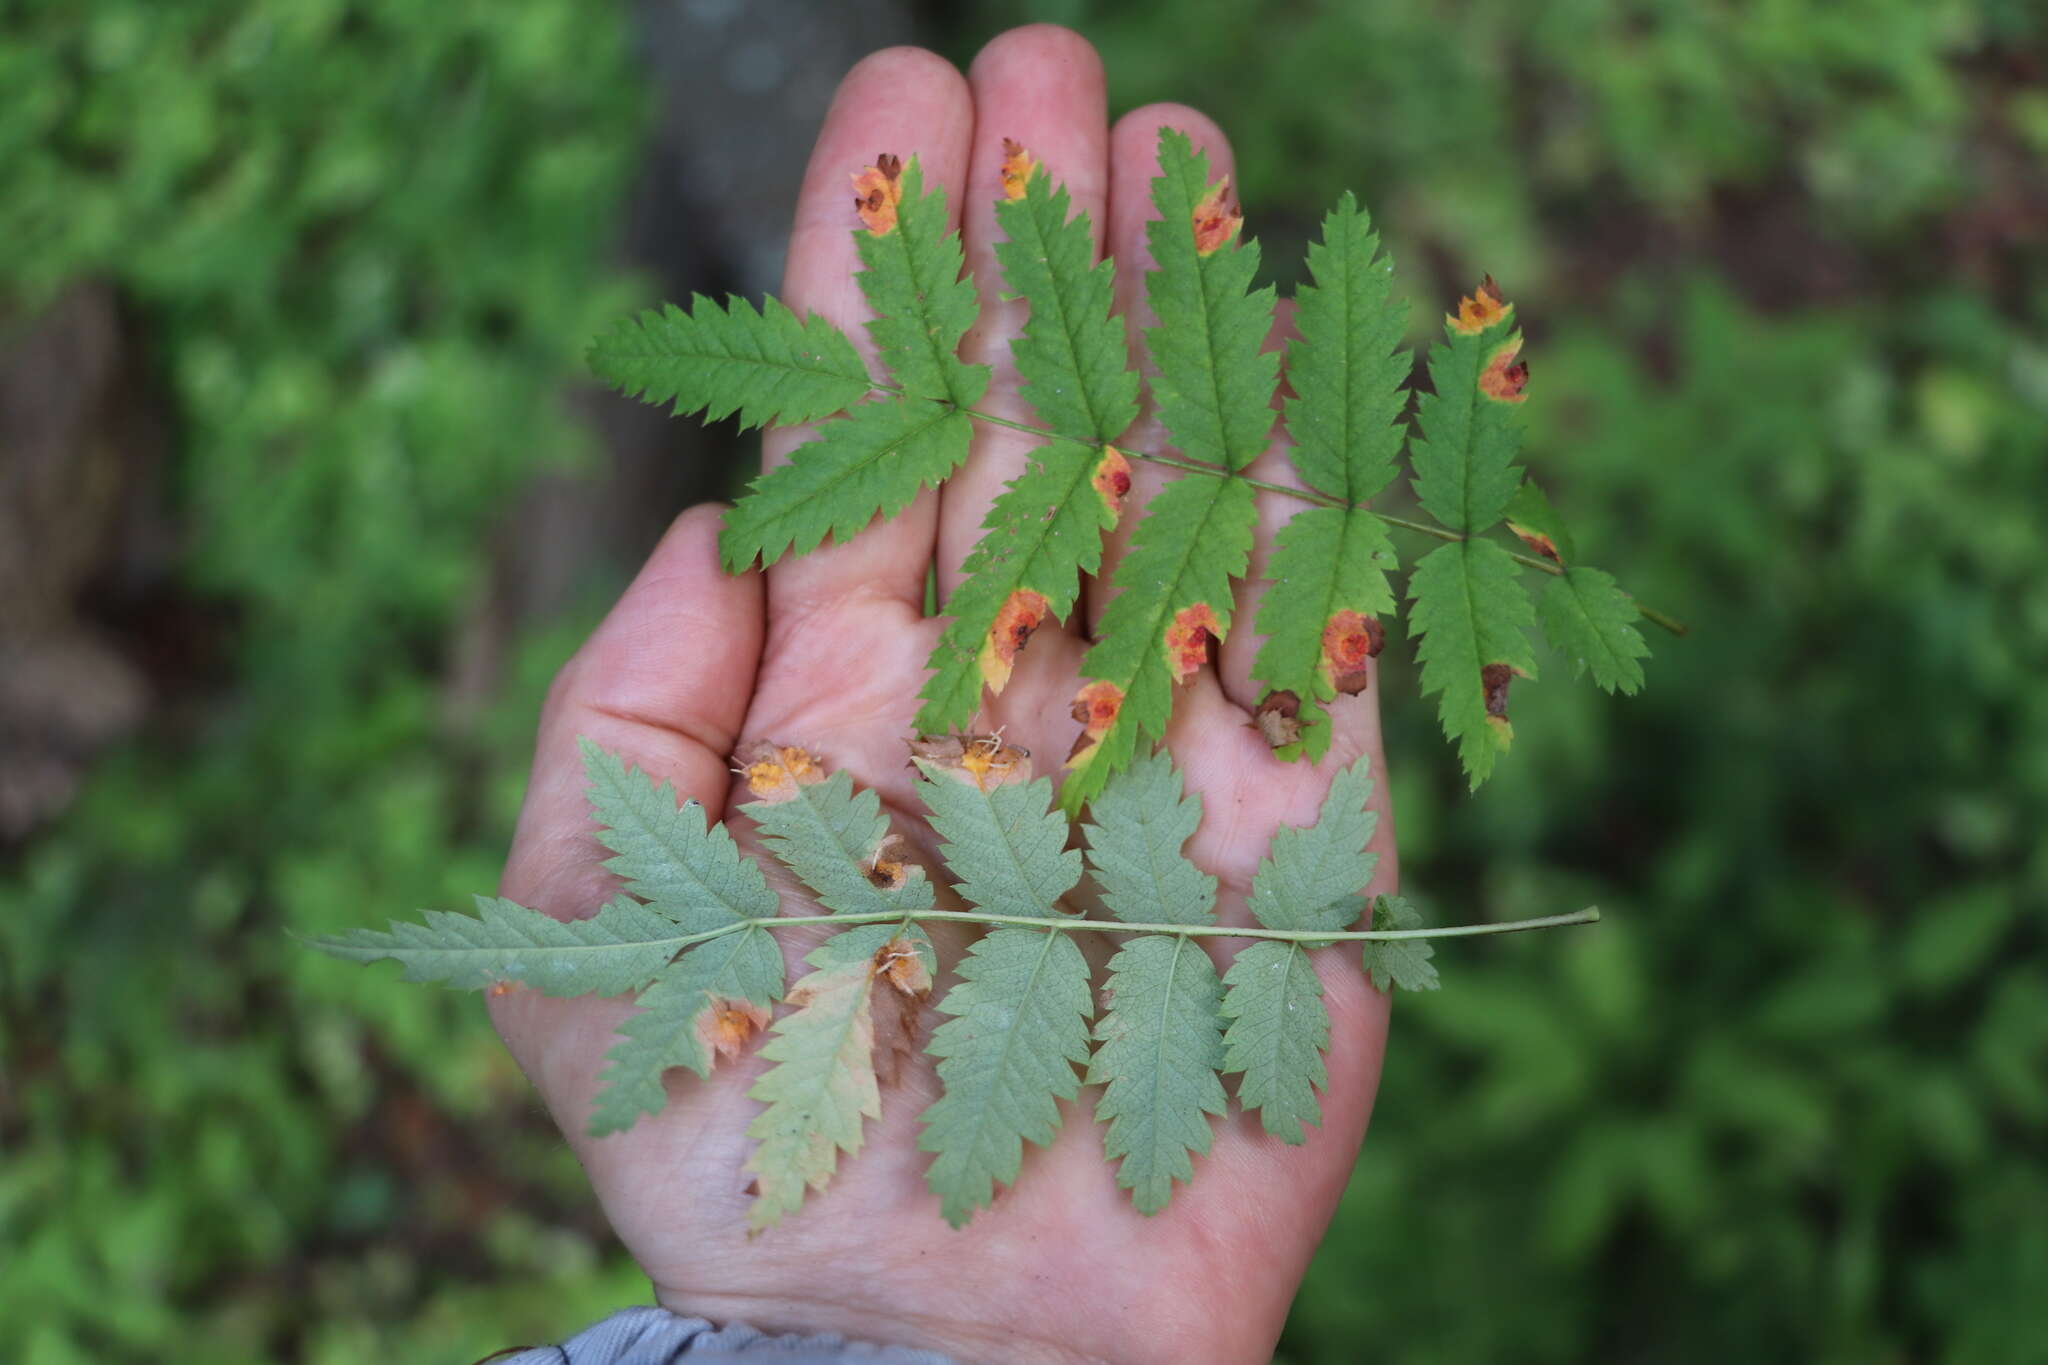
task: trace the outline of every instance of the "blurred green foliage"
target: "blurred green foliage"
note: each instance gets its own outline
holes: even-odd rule
[[[1442,920],[1605,907],[1601,927],[1448,950],[1443,993],[1403,1000],[1367,1152],[1282,1343],[1294,1361],[2038,1361],[2048,1330],[2048,986],[2042,912],[2048,904],[2048,558],[2039,535],[2048,411],[2047,20],[2033,0],[1592,0],[1321,4],[1298,0],[1070,0],[948,17],[938,37],[960,59],[1010,19],[1063,17],[1101,44],[1117,109],[1155,98],[1197,103],[1232,132],[1253,224],[1281,261],[1341,186],[1374,205],[1419,317],[1490,269],[1522,307],[1534,370],[1530,453],[1590,554],[1695,629],[1658,647],[1643,697],[1518,684],[1515,754],[1469,799],[1422,705],[1388,713],[1407,885]],[[450,697],[451,626],[483,586],[484,536],[537,467],[588,445],[559,404],[587,337],[639,297],[605,266],[645,117],[620,10],[572,4],[34,0],[0,17],[0,294],[20,316],[75,279],[112,279],[140,312],[176,418],[185,587],[230,625],[232,682],[101,764],[80,803],[0,877],[0,1320],[30,1365],[160,1359],[204,1339],[210,1360],[444,1361],[567,1331],[644,1293],[473,1004],[309,957],[279,931],[338,929],[491,885],[510,823],[534,700],[577,623],[528,640],[500,702],[481,712]]]

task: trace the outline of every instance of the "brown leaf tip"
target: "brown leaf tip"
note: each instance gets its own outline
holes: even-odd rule
[[[1206,257],[1236,238],[1243,224],[1243,215],[1231,191],[1231,178],[1227,174],[1214,184],[1192,210],[1192,227],[1198,256]]]
[[[1208,603],[1199,602],[1178,610],[1165,632],[1163,645],[1174,684],[1183,683],[1208,660],[1210,642],[1221,640],[1223,633],[1214,610]]]
[[[937,737],[920,737],[911,741],[912,759],[924,766],[929,775],[967,782],[984,791],[1030,780],[1032,773],[1029,750],[1005,744],[999,734],[957,734]]]
[[[1513,310],[1513,305],[1506,301],[1493,277],[1488,273],[1472,295],[1461,298],[1456,315],[1448,317],[1447,321],[1453,330],[1464,335],[1476,335],[1506,319]]]
[[[1097,463],[1091,482],[1102,501],[1112,526],[1119,520],[1124,499],[1132,487],[1131,467],[1127,457],[1112,446],[1104,445],[1102,459]]]
[[[1323,678],[1338,695],[1356,695],[1367,688],[1370,676],[1368,662],[1379,655],[1384,645],[1384,628],[1378,620],[1359,612],[1347,609],[1335,612],[1328,619],[1323,632],[1319,668]]]
[[[796,796],[799,788],[822,781],[826,775],[820,761],[804,749],[763,740],[747,745],[737,756],[738,770],[745,779],[750,792],[757,800],[774,803],[790,800]]]
[[[1522,343],[1518,335],[1505,342],[1495,350],[1480,374],[1478,384],[1483,395],[1496,401],[1518,403],[1525,401],[1529,369],[1527,363],[1517,359]]]
[[[875,162],[852,176],[855,208],[863,224],[872,233],[882,236],[896,227],[901,194],[901,159],[893,154],[883,153],[878,155]]]
[[[1004,158],[1001,164],[1001,181],[1004,197],[1010,201],[1025,198],[1030,178],[1041,163],[1021,144],[1007,137],[1002,140]]]
[[[695,1034],[712,1064],[738,1057],[754,1036],[767,1027],[771,1015],[766,1008],[746,1000],[713,996],[696,1016],[694,1023]]]
[[[1299,742],[1302,730],[1299,719],[1300,699],[1292,690],[1278,690],[1268,694],[1255,710],[1251,726],[1260,733],[1270,748],[1277,749]]]
[[[977,662],[983,679],[993,693],[1001,693],[1010,679],[1016,658],[1049,614],[1049,602],[1040,592],[1020,588],[1010,594],[997,613],[985,638]]]
[[[1078,767],[1088,762],[1108,731],[1116,722],[1124,697],[1122,689],[1107,681],[1095,681],[1086,685],[1077,693],[1071,709],[1072,717],[1083,724],[1083,729],[1067,759],[1067,767]]]

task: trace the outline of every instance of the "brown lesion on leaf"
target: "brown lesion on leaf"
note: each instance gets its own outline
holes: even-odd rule
[[[1239,235],[1243,222],[1242,212],[1231,190],[1231,178],[1227,175],[1216,182],[1195,206],[1192,212],[1192,228],[1198,256],[1206,257],[1230,242]]]
[[[1370,676],[1369,661],[1379,655],[1384,645],[1384,628],[1377,619],[1353,610],[1346,609],[1335,612],[1328,618],[1322,636],[1319,670],[1324,681],[1339,695],[1355,695],[1367,689]]]
[[[1480,676],[1487,723],[1494,730],[1503,748],[1512,741],[1513,733],[1507,714],[1509,688],[1518,672],[1508,664],[1496,662],[1483,665]]]
[[[901,934],[880,947],[870,963],[871,982],[890,989],[875,991],[871,997],[874,1038],[873,1055],[878,1086],[888,1087],[896,1082],[903,1060],[917,1054],[922,1008],[932,989],[933,980],[929,965],[917,942]]]
[[[982,678],[992,692],[1001,694],[1010,679],[1016,657],[1049,614],[1049,603],[1043,594],[1030,589],[1020,588],[1010,594],[997,613],[985,638],[977,662]]]
[[[1278,749],[1299,742],[1303,728],[1299,720],[1300,700],[1297,694],[1290,690],[1277,690],[1267,694],[1261,701],[1255,711],[1250,726],[1259,732],[1271,749]]]
[[[904,886],[909,878],[911,864],[906,852],[907,847],[901,835],[889,833],[882,838],[863,866],[863,872],[869,882],[883,891],[894,891]]]
[[[1513,312],[1513,305],[1506,301],[1494,278],[1487,274],[1472,295],[1461,298],[1456,315],[1447,316],[1447,324],[1461,335],[1476,335],[1505,320]]]
[[[1527,363],[1518,359],[1523,340],[1517,335],[1504,342],[1493,352],[1479,375],[1478,386],[1481,393],[1488,398],[1501,402],[1518,403],[1525,401],[1529,369]]]
[[[896,228],[901,195],[902,160],[893,154],[881,153],[873,163],[852,176],[855,208],[864,227],[875,235],[885,235]]]
[[[1113,683],[1104,680],[1087,683],[1076,695],[1071,710],[1072,717],[1084,726],[1065,763],[1068,768],[1083,766],[1090,760],[1106,734],[1115,723],[1124,699],[1124,691]]]
[[[1000,734],[956,734],[937,737],[919,737],[910,743],[913,761],[923,766],[928,775],[970,783],[983,791],[1029,781],[1032,774],[1029,750],[1006,744]]]
[[[1554,539],[1549,535],[1518,523],[1510,518],[1507,522],[1509,530],[1535,553],[1561,566],[1564,562]]]
[[[1223,633],[1214,610],[1207,602],[1197,602],[1177,612],[1165,632],[1163,641],[1166,658],[1175,684],[1183,683],[1207,661],[1211,642],[1221,640]]]
[[[1127,457],[1112,446],[1104,445],[1102,457],[1098,462],[1090,481],[1103,503],[1112,526],[1120,519],[1123,503],[1132,486],[1131,466]]]
[[[819,759],[804,749],[763,740],[745,746],[736,756],[736,769],[745,779],[750,792],[756,800],[773,803],[794,799],[800,787],[823,781],[826,774]]]
[[[1025,197],[1030,179],[1040,164],[1028,149],[1014,140],[1006,137],[1002,142],[1004,156],[1000,170],[1003,193],[1007,200],[1018,200]]]
[[[723,1060],[738,1058],[755,1035],[767,1028],[771,1017],[768,1008],[743,999],[713,996],[694,1018],[694,1032],[712,1066]]]

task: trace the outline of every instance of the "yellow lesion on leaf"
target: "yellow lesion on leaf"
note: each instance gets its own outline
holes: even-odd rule
[[[1506,319],[1513,312],[1513,305],[1506,301],[1493,277],[1487,274],[1472,295],[1461,298],[1457,313],[1446,317],[1447,322],[1452,329],[1463,335],[1476,335]]]
[[[1033,590],[1020,588],[1010,594],[999,610],[985,638],[977,660],[981,676],[992,692],[1000,694],[1008,683],[1018,654],[1047,617],[1050,605],[1044,595]]]
[[[1369,681],[1368,662],[1379,654],[1384,644],[1384,629],[1378,620],[1353,610],[1336,611],[1328,618],[1322,636],[1319,670],[1324,681],[1336,694],[1355,695],[1365,690]]]
[[[1525,401],[1529,369],[1527,363],[1518,359],[1522,344],[1521,336],[1515,336],[1502,343],[1492,354],[1479,375],[1478,386],[1481,393],[1488,398],[1501,402],[1518,403]]]
[[[1093,757],[1103,738],[1115,722],[1124,699],[1124,691],[1112,682],[1100,680],[1086,684],[1076,695],[1071,710],[1072,717],[1084,727],[1066,761],[1066,767],[1073,768],[1083,766]]]
[[[771,741],[757,741],[745,747],[737,757],[738,770],[745,779],[752,795],[758,800],[774,803],[794,799],[800,787],[823,781],[826,775],[821,762],[813,755],[800,747],[779,745]]]
[[[937,737],[921,737],[910,742],[912,756],[933,778],[947,778],[969,783],[983,791],[1029,781],[1032,774],[1029,750],[1006,744],[999,734],[956,734]]]
[[[1112,446],[1104,445],[1102,455],[1091,478],[1091,483],[1103,503],[1112,526],[1120,519],[1123,501],[1132,487],[1131,465],[1127,457]]]
[[[901,195],[902,159],[892,154],[884,153],[877,156],[876,161],[852,176],[856,210],[865,228],[876,235],[885,235],[896,228]]]
[[[712,1065],[723,1059],[728,1060],[738,1057],[755,1035],[767,1027],[771,1017],[768,1009],[747,1000],[713,996],[694,1018],[694,1031]]]
[[[1164,633],[1164,648],[1174,684],[1184,683],[1207,660],[1209,643],[1213,640],[1221,640],[1223,633],[1214,609],[1207,602],[1199,602],[1178,611]]]
[[[1192,210],[1192,225],[1197,255],[1206,257],[1233,240],[1240,232],[1243,222],[1242,210],[1231,193],[1231,179],[1227,174],[1215,183]]]
[[[1004,158],[1001,164],[1001,179],[1004,196],[1009,200],[1018,200],[1025,197],[1030,179],[1040,164],[1027,148],[1007,136],[1003,141]]]

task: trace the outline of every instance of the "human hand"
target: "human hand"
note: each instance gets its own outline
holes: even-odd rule
[[[1377,1086],[1387,1002],[1367,985],[1352,944],[1316,954],[1332,1025],[1322,1123],[1299,1148],[1281,1144],[1240,1113],[1217,1122],[1214,1147],[1163,1212],[1147,1218],[1116,1188],[1098,1128],[1077,1105],[1050,1150],[1028,1150],[1020,1180],[958,1232],[940,1219],[917,1146],[918,1116],[939,1094],[928,1057],[903,1065],[860,1152],[796,1215],[762,1236],[749,1237],[745,1129],[759,1107],[745,1095],[763,1065],[751,1056],[704,1079],[675,1074],[667,1108],[623,1133],[595,1140],[584,1133],[603,1057],[630,1002],[512,992],[491,1001],[499,1030],[576,1148],[610,1220],[668,1307],[694,1315],[946,1350],[968,1360],[1265,1360],[1351,1168]],[[904,758],[926,662],[943,622],[921,615],[928,565],[950,593],[994,496],[1024,467],[1033,438],[980,424],[969,462],[943,488],[850,541],[734,578],[717,566],[717,507],[685,512],[608,618],[559,675],[542,717],[532,781],[502,885],[505,896],[562,917],[585,915],[616,893],[586,809],[577,736],[587,736],[724,818],[732,789],[731,754],[753,739],[799,744],[876,790],[928,867],[939,864]],[[781,298],[864,339],[848,176],[884,151],[916,155],[953,204],[983,307],[962,355],[995,366],[987,411],[1028,421],[1007,354],[1024,306],[1002,300],[993,247],[1004,138],[1027,145],[1068,188],[1120,264],[1118,305],[1138,345],[1157,128],[1182,128],[1220,173],[1232,170],[1229,144],[1207,118],[1181,105],[1149,105],[1108,126],[1101,64],[1084,40],[1061,29],[1032,26],[993,40],[964,79],[938,56],[906,48],[875,53],[846,76],[804,176]],[[1259,568],[1290,508],[1262,504],[1252,577],[1238,588],[1237,628],[1178,695],[1167,742],[1206,815],[1187,853],[1219,880],[1223,922],[1249,923],[1245,892],[1275,827],[1312,822],[1334,771],[1366,753],[1377,776],[1376,893],[1395,889],[1375,686],[1332,707],[1333,746],[1321,765],[1278,762],[1248,721],[1259,690],[1250,680]],[[1040,629],[986,714],[1010,745],[1062,755],[1079,729],[1069,714],[1079,662],[1135,515],[1126,514],[1068,627]],[[965,927],[929,922],[943,965],[957,960]],[[1138,449],[1171,445],[1148,415],[1127,438]],[[770,431],[765,458],[784,461],[804,433]],[[1134,468],[1133,508],[1161,484],[1160,469]],[[1290,468],[1276,449],[1251,472],[1284,483]],[[794,884],[782,885],[790,913],[813,913]],[[782,934],[793,964],[814,940]],[[747,852],[759,850],[746,819],[732,827]]]

